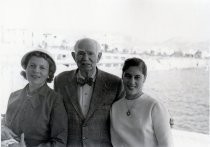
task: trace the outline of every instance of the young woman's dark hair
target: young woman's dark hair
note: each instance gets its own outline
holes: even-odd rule
[[[145,63],[142,59],[138,58],[134,58],[136,57],[132,58],[129,58],[125,60],[124,64],[122,69],[123,73],[130,67],[133,66],[138,66],[140,70],[144,76],[144,77],[146,81],[147,73],[147,67]]]

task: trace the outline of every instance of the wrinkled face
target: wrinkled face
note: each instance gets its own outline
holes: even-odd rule
[[[36,86],[38,87],[43,85],[46,81],[49,75],[49,65],[48,61],[41,57],[32,56],[29,60],[26,68],[26,77],[29,82],[30,85],[32,86]]]
[[[142,92],[142,89],[145,79],[144,75],[143,75],[138,66],[133,66],[129,67],[123,74],[123,78],[122,76],[124,86],[126,93],[127,96],[132,96],[136,95],[141,92]]]
[[[88,72],[93,71],[96,69],[96,65],[100,59],[100,55],[101,56],[98,52],[97,46],[96,48],[94,45],[95,44],[88,43],[87,45],[85,44],[80,46],[79,45],[77,50],[73,55],[73,57],[77,64],[78,68],[82,71]]]

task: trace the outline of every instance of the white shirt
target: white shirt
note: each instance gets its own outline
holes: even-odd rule
[[[78,93],[79,103],[84,116],[86,117],[87,114],[89,109],[91,99],[93,91],[93,87],[94,83],[92,86],[87,85],[89,84],[84,84],[86,85],[80,86],[78,85],[77,91]],[[85,79],[81,74],[80,71],[78,71],[77,76],[77,77]],[[94,79],[92,80],[95,81],[95,78],[96,72],[90,77]]]

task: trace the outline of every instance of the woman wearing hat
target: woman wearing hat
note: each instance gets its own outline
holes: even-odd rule
[[[11,94],[9,99],[6,114],[4,120],[2,124],[2,138],[7,144],[12,144],[12,146],[16,146],[29,147],[34,146],[45,147],[56,146],[60,147],[65,146],[67,137],[67,115],[61,97],[50,88],[46,85],[53,80],[54,74],[56,70],[56,65],[51,55],[44,50],[36,50],[28,52],[24,55],[21,61],[21,64],[24,70],[20,74],[29,82],[24,88],[14,92]]]

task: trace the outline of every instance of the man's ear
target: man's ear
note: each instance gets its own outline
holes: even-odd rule
[[[76,63],[76,54],[77,53],[73,52],[71,54],[73,58],[75,61]]]
[[[97,64],[99,62],[102,56],[102,52],[99,52],[98,55]]]

